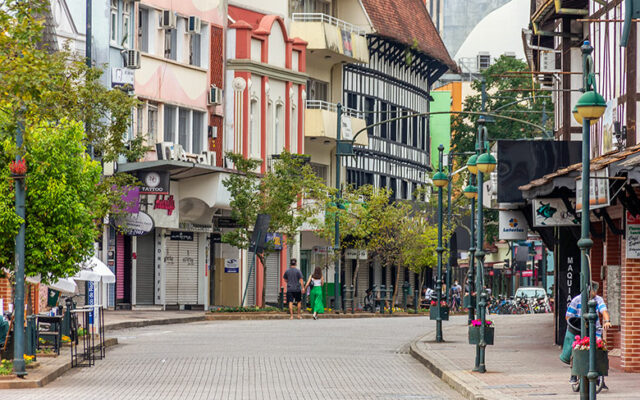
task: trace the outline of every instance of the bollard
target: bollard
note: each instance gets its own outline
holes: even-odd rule
[[[419,310],[419,292],[420,291],[416,290],[414,292],[414,310],[415,314],[418,314]]]
[[[394,305],[392,304],[393,302],[393,285],[389,285],[387,292],[387,294],[389,305],[389,313],[392,314],[393,314],[393,309]]]
[[[405,281],[403,285],[403,309],[407,312],[408,296],[410,288],[410,285],[408,281]]]
[[[25,329],[25,341],[26,339],[25,348],[25,354],[27,355],[36,356],[37,337],[35,315],[31,315],[27,317],[27,323]]]
[[[356,313],[355,312],[355,290],[353,285],[352,284],[350,288],[351,292],[351,300],[352,314]]]
[[[596,369],[596,352],[597,348],[596,339],[596,331],[595,324],[598,317],[596,310],[596,306],[597,304],[595,300],[591,299],[588,303],[588,313],[582,317],[588,319],[589,329],[589,365],[587,377],[582,377],[582,379],[587,378],[588,380],[589,396],[589,400],[596,400],[596,381],[599,375]]]
[[[386,295],[385,289],[385,285],[381,285],[379,294],[380,304],[380,313],[383,314],[384,314],[385,301]]]
[[[282,287],[281,286],[278,301],[278,307],[282,312],[284,309],[284,288]]]
[[[71,298],[67,297],[65,300],[65,307],[64,314],[62,322],[62,335],[70,337],[71,335],[71,313],[73,302]]]

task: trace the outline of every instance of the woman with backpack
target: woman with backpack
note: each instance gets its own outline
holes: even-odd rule
[[[313,274],[309,278],[305,286],[304,290],[306,291],[309,286],[311,288],[310,295],[310,306],[313,313],[313,318],[317,320],[317,314],[323,314],[324,312],[322,285],[324,284],[324,279],[322,275],[322,270],[320,267],[316,267]]]

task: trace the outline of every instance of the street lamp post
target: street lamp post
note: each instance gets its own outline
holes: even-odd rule
[[[471,325],[475,314],[475,308],[473,305],[474,279],[474,266],[475,262],[474,258],[476,249],[475,244],[475,199],[478,197],[477,188],[474,184],[475,176],[471,173],[471,182],[464,190],[464,195],[470,200],[471,204],[470,232],[469,263],[469,267],[467,277],[467,285],[468,289],[467,298],[469,299],[468,308],[468,325]]]
[[[452,164],[453,153],[449,152],[447,159],[447,171],[448,175],[447,196],[447,215],[448,243],[449,255],[447,259],[446,268],[446,296],[447,304],[451,305],[452,272],[451,259],[451,240],[452,236],[450,231],[451,229],[451,216],[452,212],[451,208],[452,198]]]
[[[602,115],[606,108],[606,103],[600,94],[596,92],[595,77],[593,70],[593,60],[591,56],[593,48],[588,41],[584,41],[583,46],[581,46],[583,62],[583,87],[584,93],[578,101],[573,113],[576,120],[582,124],[582,169],[581,182],[582,186],[581,209],[581,237],[578,243],[581,253],[581,336],[584,337],[588,334],[586,326],[589,315],[587,304],[589,300],[590,283],[589,260],[589,252],[593,244],[590,238],[589,229],[590,156],[590,125],[596,122]],[[589,347],[589,369],[588,376],[580,380],[580,400],[596,399],[595,386],[595,380],[598,375],[595,370],[595,361],[596,347],[594,340]],[[589,379],[589,385],[585,378]]]
[[[339,102],[337,105],[337,122],[336,145],[336,181],[335,186],[337,190],[336,195],[336,206],[337,208],[335,216],[335,229],[334,252],[335,261],[334,268],[334,298],[335,300],[334,309],[341,310],[340,291],[340,263],[341,259],[340,248],[340,237],[339,231],[340,227],[339,218],[339,204],[341,196],[341,176],[340,172],[341,166],[341,155],[340,151],[341,129],[342,106]]]
[[[438,148],[439,154],[438,172],[434,175],[432,180],[434,185],[438,188],[438,244],[436,249],[437,255],[437,273],[436,284],[437,298],[436,337],[436,342],[443,342],[441,305],[442,297],[442,254],[444,251],[442,244],[443,207],[443,187],[448,185],[449,180],[447,175],[443,173],[443,153],[444,147],[441,143]]]

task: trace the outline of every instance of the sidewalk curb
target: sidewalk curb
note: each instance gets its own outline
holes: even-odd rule
[[[131,321],[119,322],[120,323],[105,324],[105,331],[111,331],[132,328],[137,328],[150,326],[157,325],[164,325],[186,323],[196,322],[200,322],[205,320],[205,314],[183,317],[179,317],[159,319],[147,319]]]
[[[40,388],[50,383],[71,369],[71,362],[69,352],[65,352],[64,357],[67,361],[61,361],[62,354],[56,358],[56,362],[60,357],[60,362],[42,366],[43,370],[48,370],[41,376],[35,379],[30,379],[28,374],[26,379],[17,378],[12,380],[0,381],[0,390],[5,389],[19,389]],[[105,347],[108,348],[118,344],[117,338],[107,338],[105,341]],[[32,374],[36,375],[35,370]]]
[[[510,400],[512,397],[491,389],[482,389],[480,388],[487,385],[468,371],[460,369],[443,357],[438,356],[434,353],[426,353],[418,347],[418,343],[428,340],[435,339],[435,334],[432,332],[410,343],[410,353],[412,357],[421,363],[435,375],[459,393],[465,398],[471,400]]]
[[[273,313],[207,313],[204,317],[205,320],[210,321],[226,321],[249,320],[284,320],[290,318],[289,314],[285,313],[271,312]],[[318,315],[318,319],[347,319],[370,318],[385,318],[418,317],[423,317],[428,315],[428,313],[414,314],[399,313],[389,314],[375,314],[369,313],[343,314],[327,313]],[[314,317],[310,314],[302,314],[302,319],[311,319]],[[298,317],[294,315],[294,320]]]

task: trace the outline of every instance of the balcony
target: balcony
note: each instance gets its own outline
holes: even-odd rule
[[[308,42],[307,48],[313,57],[320,57],[333,63],[342,62],[369,62],[369,55],[365,30],[354,25],[329,15],[320,13],[293,13],[290,31],[291,37],[298,37]]]
[[[337,111],[336,104],[318,100],[307,100],[305,112],[305,138],[312,140],[335,141],[337,132]],[[366,127],[366,124],[363,113],[343,107],[343,121],[341,133],[342,140],[350,140],[357,132]],[[368,146],[368,137],[367,132],[363,132],[356,137],[355,145]]]

